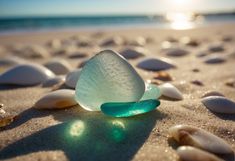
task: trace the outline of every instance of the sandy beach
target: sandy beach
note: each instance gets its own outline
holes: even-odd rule
[[[137,63],[146,57],[164,57],[172,60],[175,64],[176,68],[165,71],[174,79],[170,83],[176,86],[183,94],[184,99],[179,101],[160,98],[161,104],[156,110],[148,113],[128,118],[115,118],[109,117],[99,112],[90,112],[85,110],[78,105],[71,108],[60,110],[38,110],[31,107],[44,95],[52,90],[52,87],[44,88],[40,85],[29,87],[22,87],[6,85],[0,85],[0,103],[4,104],[4,110],[8,113],[14,115],[18,115],[16,120],[11,124],[0,130],[0,160],[7,160],[102,160],[117,160],[124,161],[131,160],[142,161],[146,160],[159,161],[177,161],[179,158],[175,150],[179,145],[169,138],[168,129],[172,126],[179,124],[185,124],[204,129],[218,136],[223,139],[235,149],[235,114],[219,114],[209,111],[201,102],[202,97],[206,92],[215,91],[222,93],[225,97],[235,101],[235,88],[227,85],[226,82],[231,79],[235,80],[235,72],[234,68],[235,62],[235,24],[206,26],[188,30],[176,30],[155,28],[115,29],[111,29],[99,31],[93,30],[76,31],[24,33],[0,36],[0,57],[3,58],[11,55],[21,57],[26,61],[42,64],[53,58],[61,58],[66,60],[76,69],[82,63],[100,51],[107,48],[118,52],[127,47],[128,45],[121,45],[102,47],[99,45],[103,40],[117,36],[127,40],[135,40],[141,37],[146,39],[146,43],[142,47],[150,51],[145,57],[132,60],[128,60],[135,68],[145,81],[151,80],[154,81],[155,72],[146,71],[136,67]],[[217,43],[221,43],[224,48],[223,51],[207,54],[219,54],[223,55],[227,58],[225,62],[216,64],[207,64],[203,62],[204,57],[198,57],[199,54],[208,50],[208,46]],[[174,40],[177,45],[184,49],[188,50],[189,54],[182,56],[167,56],[162,49],[162,42],[167,40]],[[17,52],[18,47],[35,45],[44,46],[48,54],[42,58],[38,57],[21,55],[21,52]],[[84,135],[78,136],[72,136],[70,130],[72,125],[78,121],[83,122],[85,131]],[[198,41],[198,46],[191,46],[185,45],[179,42],[181,38],[186,36]],[[46,43],[56,39],[63,41],[65,45],[58,48],[48,48]],[[76,58],[69,56],[75,53],[84,53],[86,56],[82,58]],[[0,68],[1,73],[12,66],[1,65]],[[224,159],[228,161],[234,161],[235,157],[231,156]],[[160,84],[165,83],[155,79]],[[87,42],[82,44],[78,45],[79,42]]]

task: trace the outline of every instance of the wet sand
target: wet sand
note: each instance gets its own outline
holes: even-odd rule
[[[197,53],[207,50],[208,45],[218,42],[222,42],[225,50],[217,53],[227,55],[235,52],[235,25],[218,25],[205,27],[183,31],[179,31],[164,29],[129,29],[100,31],[64,32],[33,33],[29,34],[19,34],[4,36],[0,36],[0,45],[9,49],[18,45],[45,45],[48,41],[53,39],[68,40],[74,39],[78,42],[82,39],[87,39],[92,46],[80,47],[70,44],[66,47],[76,46],[72,51],[79,51],[87,54],[87,58],[68,58],[67,54],[45,58],[26,58],[26,60],[41,63],[45,62],[52,58],[59,57],[66,59],[76,68],[82,62],[91,56],[104,48],[97,45],[104,39],[115,36],[120,36],[126,39],[135,39],[140,36],[153,39],[153,42],[146,43],[143,47],[150,51],[147,57],[166,57],[175,62],[177,68],[166,71],[173,77],[172,83],[183,93],[184,99],[181,101],[176,101],[160,99],[161,104],[155,111],[138,116],[127,118],[113,118],[106,116],[99,112],[90,112],[83,109],[78,105],[69,109],[49,111],[32,109],[32,107],[39,98],[49,92],[52,88],[42,88],[40,85],[31,87],[20,87],[0,85],[0,103],[3,103],[5,111],[11,114],[19,114],[18,119],[10,125],[1,130],[0,135],[0,159],[5,160],[123,160],[137,160],[174,161],[179,159],[175,150],[179,146],[175,142],[168,138],[168,134],[167,130],[172,126],[179,124],[185,124],[195,126],[206,130],[222,138],[230,144],[235,151],[235,115],[221,114],[211,113],[201,102],[201,98],[204,93],[210,91],[219,91],[231,100],[235,100],[235,88],[227,86],[224,83],[229,79],[235,79],[235,72],[234,67],[235,61],[235,57],[229,57],[226,62],[219,64],[207,64],[203,63],[203,58],[196,57]],[[195,47],[180,45],[181,47],[190,51],[190,54],[180,57],[171,57],[167,56],[161,50],[161,43],[165,40],[172,38],[178,40],[184,36],[188,36],[199,41],[200,45]],[[155,73],[135,68],[145,80],[153,80]],[[19,55],[19,53],[9,52],[0,52],[1,58],[7,55]],[[107,48],[119,51],[126,47],[123,45],[122,45]],[[144,58],[128,61],[134,66]],[[195,80],[201,81],[204,85],[200,86],[190,83]],[[230,36],[232,41],[221,41],[224,36]],[[79,123],[85,125],[77,129],[72,128]],[[1,73],[9,67],[1,67]],[[198,69],[198,72],[193,72],[193,69]],[[52,53],[55,49],[50,50]]]

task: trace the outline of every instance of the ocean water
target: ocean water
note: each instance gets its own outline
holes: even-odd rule
[[[137,16],[96,16],[64,17],[37,17],[15,18],[0,18],[0,33],[22,32],[39,31],[49,30],[72,29],[86,29],[93,28],[95,29],[112,27],[129,27],[144,26],[148,26],[164,28],[170,28],[171,26],[169,21],[166,21],[165,17],[160,15],[156,16],[151,16],[139,15]],[[199,22],[195,21],[194,23],[194,27],[216,23],[235,23],[235,13],[227,13],[225,14],[210,14],[200,15],[204,18]]]

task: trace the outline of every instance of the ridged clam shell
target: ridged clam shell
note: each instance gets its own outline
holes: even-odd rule
[[[78,103],[75,100],[75,92],[74,90],[64,89],[60,89],[62,90],[57,90],[50,93],[44,96],[35,103],[34,108],[39,109],[58,109],[67,108],[75,105]]]
[[[195,127],[184,125],[178,125],[171,127],[169,130],[170,136],[172,137],[178,142],[182,145],[188,145],[196,147],[213,153],[220,154],[228,154],[233,153],[233,151],[230,145],[220,138],[206,131]]]
[[[224,56],[220,54],[212,54],[214,55],[210,55],[206,57],[205,56],[204,63],[211,64],[217,64],[225,62],[226,60],[225,56]]]
[[[164,58],[160,59],[156,58],[146,58],[148,59],[141,60],[137,65],[137,67],[145,70],[155,71],[166,70],[171,68],[175,68],[175,66],[171,60]]]
[[[80,75],[81,69],[77,69],[67,74],[66,77],[65,82],[66,86],[70,87],[71,88],[75,89],[76,85]]]
[[[26,86],[29,85],[34,85],[39,84],[50,78],[54,77],[55,75],[48,69],[43,66],[36,64],[21,64],[23,65],[18,65],[6,71],[0,75],[0,84],[5,84],[22,85]]]
[[[159,87],[162,95],[173,99],[181,100],[183,99],[183,95],[182,94],[176,87],[169,83],[165,83],[159,86]]]
[[[62,76],[57,76],[53,78],[49,78],[49,79],[43,82],[42,87],[51,87],[57,84],[61,83],[65,81],[65,76],[60,75]]]
[[[79,104],[85,109],[91,111],[99,111],[100,107],[103,103],[112,102],[136,102],[141,98],[145,91],[145,85],[143,80],[138,74],[135,70],[123,57],[111,50],[104,50],[99,53],[90,59],[85,65],[82,69],[79,79],[76,86],[76,99]]]
[[[57,75],[61,75],[66,74],[71,71],[72,67],[67,61],[59,59],[54,59],[56,60],[52,60],[48,62],[45,64],[43,65],[46,67],[56,74]]]
[[[206,97],[202,99],[202,103],[210,110],[217,113],[224,113],[231,114],[235,114],[235,102],[234,102],[230,100],[225,97],[217,96],[208,96],[210,97]]]
[[[165,53],[167,56],[171,56],[175,57],[188,55],[189,53],[190,52],[184,49],[174,47],[172,48],[167,49]]]
[[[215,155],[205,151],[189,146],[182,146],[177,149],[177,153],[180,157],[181,160],[186,161],[225,161],[219,158]]]
[[[148,51],[145,49],[140,47],[137,47],[133,48],[127,48],[121,51],[120,52],[120,53],[124,58],[129,59],[134,59],[144,56]]]

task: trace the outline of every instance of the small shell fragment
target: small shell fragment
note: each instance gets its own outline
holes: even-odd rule
[[[6,126],[11,124],[17,117],[18,116],[9,116],[1,118],[0,119],[0,128],[2,128]]]
[[[154,79],[157,79],[163,81],[172,81],[173,79],[170,75],[169,73],[162,71],[158,72],[156,72],[155,76],[154,74]]]
[[[219,154],[229,154],[233,153],[233,151],[230,145],[220,138],[211,133],[210,133],[206,131],[192,126],[184,125],[177,125],[170,128],[169,129],[169,133],[171,137],[172,137],[178,142],[182,145],[188,145],[196,147],[207,151],[212,153]]]
[[[39,109],[61,109],[70,107],[75,105],[78,103],[75,100],[75,92],[74,90],[66,89],[60,89],[62,90],[57,90],[50,93],[44,96],[35,103],[34,108]]]
[[[215,155],[205,151],[201,150],[200,149],[189,146],[182,146],[177,149],[177,153],[182,161],[225,161],[219,158]]]
[[[181,100],[183,99],[183,95],[182,94],[176,87],[169,83],[165,83],[159,86],[159,87],[161,91],[161,94],[164,96],[174,99]]]
[[[210,110],[217,113],[218,113],[235,114],[235,102],[232,101],[225,97],[217,96],[208,96],[210,97],[206,97],[202,99],[202,103]]]

